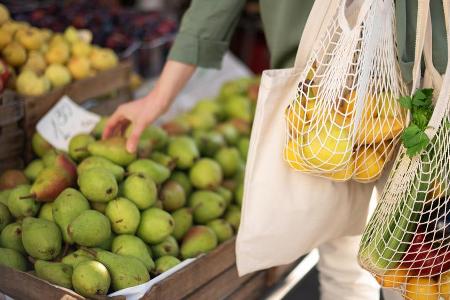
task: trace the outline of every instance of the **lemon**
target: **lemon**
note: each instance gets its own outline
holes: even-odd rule
[[[442,297],[447,300],[450,299],[450,271],[448,271],[440,275],[439,282],[439,291]]]
[[[308,169],[303,165],[305,165],[301,160],[301,159],[296,150],[297,148],[296,144],[297,143],[292,140],[291,139],[285,147],[283,155],[285,160],[286,160],[291,167],[299,171],[308,171]]]
[[[358,150],[356,154],[355,173],[353,177],[354,180],[360,182],[367,182],[372,181],[378,178],[381,173],[383,167],[385,163],[383,156],[378,153],[371,147],[366,147]]]
[[[346,181],[351,179],[353,175],[354,171],[354,166],[355,164],[353,159],[350,160],[350,161],[344,169],[336,172],[324,174],[324,176],[330,179],[332,179],[336,181]]]
[[[429,278],[419,278],[413,277],[415,278],[411,278],[407,281],[405,293],[405,298],[411,300],[439,300],[439,292],[437,283],[433,279]]]
[[[359,126],[357,137],[357,141],[359,145],[377,143],[395,138],[399,136],[403,130],[404,126],[402,120],[392,117],[382,117],[374,118],[363,118]]]
[[[408,270],[404,269],[393,269],[386,271],[386,273],[381,276],[376,276],[376,279],[381,286],[387,288],[399,288],[401,285],[406,283],[408,279]]]

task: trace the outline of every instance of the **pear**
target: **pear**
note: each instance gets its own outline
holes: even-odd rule
[[[15,250],[23,254],[26,254],[25,249],[23,246],[22,239],[22,225],[19,223],[12,223],[8,225],[7,225],[2,231],[0,235],[0,245],[3,247]]]
[[[184,259],[196,257],[201,254],[207,253],[216,248],[218,243],[217,235],[209,227],[205,226],[193,226],[188,232],[184,238],[181,247],[181,255]]]
[[[54,148],[37,132],[33,134],[32,139],[32,147],[35,154],[39,157],[43,157],[46,152]]]
[[[151,156],[150,154],[150,159],[164,166],[170,170],[172,170],[176,165],[176,161],[171,157],[168,155],[164,153],[156,151],[152,151]]]
[[[11,20],[7,20],[6,22],[2,23],[2,27],[1,28],[6,31],[9,32],[14,35],[18,29],[23,28],[24,28],[23,24],[22,22],[18,22]]]
[[[108,218],[99,212],[94,210],[85,210],[74,219],[67,228],[68,234],[73,241],[77,244],[81,246],[94,247],[99,245],[104,242],[110,237],[111,233],[111,228],[110,223]]]
[[[185,115],[186,120],[190,126],[193,130],[209,130],[213,128],[216,124],[217,121],[213,114],[207,113],[191,112]]]
[[[209,228],[213,230],[216,235],[218,239],[218,242],[221,243],[232,238],[234,234],[233,227],[226,221],[222,219],[215,219],[217,220],[210,221],[207,225]]]
[[[238,186],[235,192],[235,200],[236,204],[240,207],[242,206],[243,195],[244,191],[244,184],[241,182]]]
[[[172,234],[177,240],[181,240],[191,227],[192,227],[193,223],[193,216],[192,209],[190,208],[182,208],[172,213],[172,218],[174,219],[175,225]]]
[[[89,58],[93,67],[97,70],[101,71],[113,68],[114,67],[118,64],[118,60],[117,56],[112,49],[102,48],[94,48],[91,52]]]
[[[4,171],[0,176],[0,190],[12,189],[19,185],[28,184],[29,182],[26,176],[22,171],[13,169],[11,169]]]
[[[63,263],[55,262],[49,262],[42,260],[37,260],[34,265],[35,271],[38,277],[56,285],[71,289],[72,287],[72,276],[73,270],[72,266]]]
[[[62,240],[61,233],[57,225],[53,222],[43,219],[28,217],[23,220],[22,229],[22,239],[23,245],[27,253],[35,258],[43,260],[51,260],[57,257],[60,253]]]
[[[177,182],[172,180],[168,180],[170,181],[165,182],[161,189],[160,194],[160,198],[162,202],[164,210],[172,212],[184,206],[186,202],[186,197],[185,192],[182,186]]]
[[[78,166],[77,171],[78,175],[89,169],[98,167],[103,168],[111,172],[114,176],[118,182],[122,181],[124,177],[125,170],[120,166],[115,164],[108,160],[102,157],[96,156],[90,156],[83,160]]]
[[[217,126],[216,130],[223,135],[228,145],[236,145],[239,141],[240,136],[239,132],[236,127],[232,124],[228,122],[227,123],[223,123],[218,126]]]
[[[155,183],[159,184],[167,180],[170,175],[170,171],[167,167],[149,159],[138,159],[130,164],[127,169],[129,173],[142,173],[152,179]]]
[[[118,185],[116,180],[113,174],[106,169],[97,167],[83,171],[78,178],[78,183],[80,190],[86,198],[91,201],[98,202],[107,202],[115,198],[117,194],[118,190]]]
[[[157,200],[153,206],[153,207],[161,209],[163,209],[163,204],[161,200]]]
[[[236,118],[241,119],[249,123],[252,119],[252,110],[250,101],[246,97],[238,96],[234,96],[232,97],[231,97],[225,102],[224,107],[225,114],[230,118]]]
[[[70,49],[69,47],[66,43],[60,42],[56,43],[51,43],[49,46],[48,50],[45,54],[46,61],[50,64],[65,64],[68,60],[70,56]]]
[[[123,166],[127,166],[136,159],[136,153],[129,153],[126,149],[126,142],[125,138],[121,137],[113,137],[106,140],[97,141],[88,145],[88,150],[91,154],[103,157],[119,165]]]
[[[91,261],[95,258],[92,255],[83,249],[79,249],[69,254],[62,258],[61,262],[74,268],[79,264],[86,261]]]
[[[240,152],[241,156],[244,160],[247,160],[247,158],[249,147],[249,138],[245,137],[241,137],[237,145]]]
[[[87,146],[95,141],[94,137],[89,134],[85,134],[81,133],[72,137],[69,143],[69,154],[72,159],[76,161],[81,161],[89,156],[89,152],[87,150]]]
[[[174,119],[173,120],[162,125],[162,128],[167,132],[169,136],[174,136],[188,134],[191,129],[189,123],[188,125],[187,121],[182,118],[179,117]]]
[[[45,71],[45,75],[46,77],[54,88],[58,88],[66,85],[70,83],[72,79],[71,74],[67,67],[63,65],[55,63],[53,63],[48,66]]]
[[[90,208],[88,201],[86,199],[79,191],[72,188],[67,188],[57,197],[53,203],[53,217],[56,223],[60,227],[64,241],[68,243],[73,243],[68,233],[68,227],[74,219],[82,213]]]
[[[21,271],[25,272],[27,269],[27,262],[23,255],[16,251],[12,249],[4,248],[0,248],[0,265],[12,268]]]
[[[213,131],[195,131],[193,135],[201,154],[208,157],[213,157],[216,152],[221,148],[226,146],[226,142],[224,138],[220,133]]]
[[[90,204],[91,208],[103,214],[105,214],[106,208],[109,202],[90,202]]]
[[[168,236],[165,240],[158,244],[152,246],[152,252],[155,258],[159,258],[160,257],[170,255],[168,256],[173,256],[177,257],[179,254],[179,246],[176,239],[172,236]]]
[[[74,268],[72,278],[72,284],[75,291],[81,295],[87,298],[93,298],[100,295],[106,295],[109,289],[111,283],[111,279],[109,273],[107,269],[104,265],[99,262],[95,261],[86,261],[79,264]]]
[[[97,246],[97,248],[99,248],[103,250],[110,251],[112,247],[112,243],[114,239],[116,236],[114,232],[111,232],[111,234],[109,238],[102,243]]]
[[[39,76],[35,73],[28,69],[24,69],[18,76],[16,80],[16,88],[19,93],[26,96],[38,96],[42,95],[46,93],[50,90],[51,85],[47,78],[43,76]]]
[[[177,258],[172,256],[163,256],[159,258],[158,258],[155,263],[156,266],[155,271],[155,275],[158,275],[163,273],[174,267],[180,263],[182,262]]]
[[[98,139],[101,138],[102,134],[108,120],[108,117],[102,116],[101,117],[99,121],[95,126],[91,133],[94,137]]]
[[[170,214],[160,209],[156,208],[150,208],[142,212],[141,216],[141,220],[140,224],[138,228],[137,235],[147,243],[154,245],[161,242],[168,236],[173,232],[174,226],[174,220]]]
[[[224,176],[227,177],[231,177],[235,175],[240,167],[241,163],[242,165],[242,160],[240,155],[239,150],[233,147],[229,147],[227,148],[223,148],[218,151],[215,156],[215,159],[219,164],[223,171]]]
[[[12,215],[16,218],[21,218],[29,216],[35,216],[38,212],[40,206],[37,202],[30,198],[22,198],[30,195],[30,185],[20,185],[15,188],[11,190],[8,199],[8,208]]]
[[[45,168],[43,161],[40,159],[36,159],[32,161],[31,161],[24,170],[24,173],[27,178],[31,181],[35,181],[40,172]]]
[[[78,32],[76,28],[72,26],[70,26],[66,28],[64,32],[64,37],[68,43],[74,43],[80,40],[80,38],[78,34]]]
[[[84,79],[91,76],[91,64],[88,58],[80,56],[76,56],[71,58],[68,63],[67,66],[71,74],[74,79],[79,80]]]
[[[138,207],[131,201],[125,198],[118,198],[109,202],[105,210],[105,214],[109,219],[111,223],[112,230],[118,234],[134,234],[139,226],[140,218],[140,213]]]
[[[229,81],[223,84],[220,90],[219,95],[219,101],[223,101],[224,102],[228,100],[230,98],[236,95],[245,95],[249,86],[253,84],[254,80],[255,79],[251,78],[243,77],[245,78],[241,78]]]
[[[0,204],[0,232],[9,224],[12,222],[12,217],[7,206],[1,203]]]
[[[29,27],[27,28],[21,29],[16,32],[15,38],[25,49],[30,50],[37,50],[41,48],[44,42],[43,37],[40,32],[38,28]]]
[[[72,183],[75,183],[77,175],[77,168],[75,163],[71,160],[67,154],[63,153],[58,153],[54,151],[50,151],[46,153],[42,159],[46,167],[55,167],[62,168],[68,175],[71,179]]]
[[[43,74],[47,66],[47,64],[43,55],[38,51],[29,51],[27,59],[25,63],[22,67],[22,70],[30,70],[39,75]]]
[[[166,131],[160,127],[154,125],[150,125],[145,128],[140,137],[140,143],[143,142],[142,145],[144,145],[148,142],[151,150],[163,150],[166,145],[168,141],[168,135]],[[125,138],[129,138],[133,129],[133,126],[129,126],[125,132]]]
[[[27,56],[26,50],[23,47],[23,46],[18,43],[14,41],[12,41],[3,48],[2,52],[2,56],[7,63],[11,66],[15,67],[19,67],[25,63]]]
[[[131,175],[124,180],[122,187],[123,196],[132,201],[140,209],[146,209],[152,206],[155,202],[157,198],[157,188],[155,182],[151,179],[145,175],[141,173],[137,173]]]
[[[72,48],[71,48],[73,56],[78,57],[88,57],[92,49],[90,44],[80,40],[79,40],[72,43]]]
[[[53,202],[49,202],[42,205],[39,211],[38,218],[46,219],[46,220],[54,222],[53,213],[52,214],[53,206]]]
[[[241,212],[239,207],[235,205],[231,205],[227,210],[225,214],[224,219],[229,223],[230,223],[235,230],[236,232],[238,229],[240,224]]]
[[[190,195],[192,190],[192,185],[187,174],[183,172],[179,171],[177,171],[171,174],[170,180],[178,182],[183,188],[185,192],[186,197]]]
[[[199,151],[193,139],[189,137],[185,136],[178,137],[174,137],[169,143],[167,152],[169,156],[176,160],[177,167],[181,169],[187,169],[193,166],[194,162],[200,156]]]
[[[142,284],[150,280],[150,277],[146,267],[140,260],[134,257],[121,256],[110,252],[98,249],[92,250],[95,254],[96,260],[105,265],[108,270],[111,277],[112,288],[115,291],[138,285]]]
[[[190,207],[193,209],[194,219],[196,223],[200,224],[204,224],[223,215],[226,208],[226,203],[223,197],[216,193],[211,191],[196,191],[190,196],[189,203]]]
[[[214,99],[202,99],[197,102],[193,109],[193,112],[198,113],[212,114],[213,115],[218,119],[222,119],[226,116],[224,116],[223,106],[218,103],[219,102],[212,100]]]
[[[222,181],[223,177],[221,166],[215,161],[211,159],[207,158],[203,158],[198,160],[191,169],[189,175],[190,180],[194,187],[201,189],[212,189],[218,187]]]
[[[233,199],[233,192],[232,192],[228,189],[222,186],[220,186],[215,189],[214,188],[214,193],[215,192],[221,196],[222,196],[225,201],[226,206],[229,206],[231,203]]]
[[[7,31],[3,29],[0,29],[0,49],[2,49],[8,44],[12,41],[13,36],[12,33]]]
[[[155,265],[153,260],[147,249],[146,245],[141,239],[137,237],[132,235],[128,235],[124,234],[125,235],[120,235],[115,238],[112,243],[111,251],[116,254],[123,256],[132,257],[139,259],[146,267],[149,272],[154,269]]]
[[[9,190],[0,190],[0,203],[5,205],[8,206],[8,198],[11,190],[7,189]]]
[[[63,190],[69,187],[73,184],[73,178],[64,168],[56,167],[48,167],[41,171],[32,186],[30,190],[30,196],[37,201],[42,202],[50,202],[54,200]]]

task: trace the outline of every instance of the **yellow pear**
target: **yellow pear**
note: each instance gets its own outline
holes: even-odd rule
[[[40,30],[36,28],[28,27],[29,28],[19,29],[16,33],[15,38],[25,49],[30,50],[36,50],[40,49],[44,41],[43,37],[41,34]]]
[[[68,26],[64,32],[64,37],[69,43],[73,43],[79,41],[79,39],[78,32],[76,28],[72,26]]]
[[[28,53],[28,57],[26,63],[22,66],[22,70],[24,70],[28,69],[39,75],[43,73],[45,70],[47,66],[45,59],[42,54],[38,51],[31,51]]]
[[[79,40],[72,43],[72,52],[73,56],[81,56],[85,57],[89,56],[89,55],[91,51],[91,45],[81,40]]]
[[[40,77],[33,72],[29,70],[23,70],[19,75],[16,81],[16,85],[17,91],[21,94],[28,96],[38,96],[44,94],[50,90],[50,84],[47,78],[43,77],[45,76]]]
[[[48,42],[51,38],[53,33],[52,32],[50,29],[45,28],[41,28],[40,31],[42,36],[42,40],[43,38],[44,42]]]
[[[62,44],[66,44],[64,45],[69,46],[68,43],[64,37],[61,33],[55,33],[57,34],[53,34],[53,37],[52,35],[49,42],[49,46],[52,46]]]
[[[15,34],[17,30],[24,27],[22,23],[20,23],[15,21],[9,20],[5,22],[2,25],[1,29],[11,33],[13,35]]]
[[[54,43],[52,44],[51,44],[48,50],[45,55],[46,61],[50,64],[65,64],[66,62],[69,58],[70,54],[70,50],[67,44],[63,43]]]
[[[56,88],[59,87],[69,84],[71,81],[71,74],[68,69],[68,68],[63,65],[57,64],[50,64],[45,71],[45,77],[51,82],[52,86]]]
[[[296,170],[301,171],[308,171],[308,169],[305,165],[305,163],[301,161],[301,157],[298,154],[297,142],[290,140],[286,146],[285,147],[283,153],[283,157],[285,161],[287,161],[290,166]]]
[[[91,50],[90,58],[91,64],[94,69],[101,71],[113,68],[114,67],[118,64],[118,60],[117,55],[112,51],[114,50],[103,48],[95,48]]]
[[[91,76],[91,67],[89,59],[85,57],[73,57],[69,60],[68,65],[67,65],[73,77],[77,80],[83,79],[88,77]]]
[[[382,118],[369,118],[362,118],[357,134],[357,141],[358,145],[371,144],[377,143],[395,138],[399,136],[404,128],[402,121],[397,118],[392,117]]]
[[[377,179],[380,175],[384,166],[385,162],[384,157],[372,148],[374,147],[360,147],[355,154],[356,155],[355,162],[355,173],[353,177],[354,180],[363,183],[373,181]]]
[[[8,64],[14,67],[18,67],[24,64],[26,60],[27,56],[27,54],[24,48],[18,43],[14,41],[4,47],[2,51],[2,55]]]
[[[10,19],[10,15],[9,11],[6,6],[5,6],[2,4],[0,4],[0,24],[3,24]]]
[[[130,87],[133,91],[137,89],[142,85],[143,81],[142,77],[137,73],[135,72],[133,72],[130,77]]]
[[[0,49],[2,49],[8,44],[12,41],[12,34],[8,31],[4,30],[0,28]]]

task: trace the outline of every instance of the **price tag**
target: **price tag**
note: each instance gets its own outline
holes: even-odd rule
[[[58,149],[65,151],[68,151],[69,140],[74,136],[81,133],[90,133],[100,119],[100,117],[96,114],[88,111],[81,107],[70,99],[68,96],[63,96],[43,118],[38,123],[36,127],[38,132],[53,146]]]

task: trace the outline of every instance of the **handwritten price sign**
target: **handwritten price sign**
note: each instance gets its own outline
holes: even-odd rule
[[[89,133],[100,119],[98,115],[88,111],[81,107],[71,100],[68,96],[64,96],[59,101],[39,122],[36,127],[38,132],[52,145],[56,148],[67,152],[70,139],[74,136],[81,133]]]

